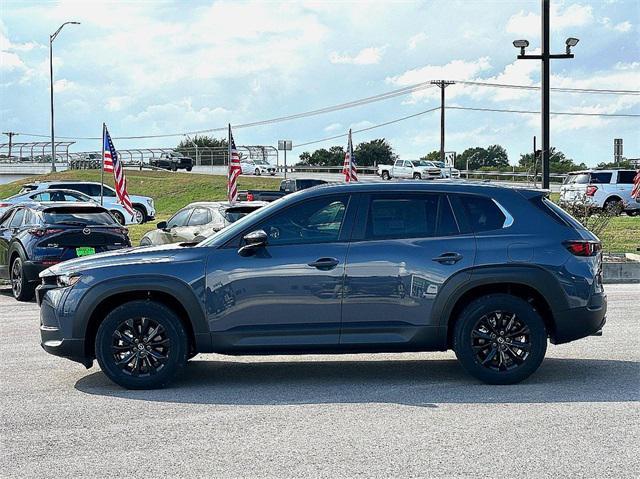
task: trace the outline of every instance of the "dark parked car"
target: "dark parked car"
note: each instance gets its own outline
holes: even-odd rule
[[[193,161],[190,157],[174,152],[162,153],[159,158],[152,158],[150,161],[150,165],[160,168],[176,171],[179,169],[184,169],[187,171],[191,171],[193,167]]]
[[[289,194],[316,186],[329,183],[327,181],[319,179],[287,179],[281,181],[279,190],[243,190],[239,191],[239,200],[245,201],[264,201],[271,202]]]
[[[39,273],[50,266],[69,259],[131,246],[127,229],[119,225],[106,209],[93,203],[78,203],[71,205],[67,202],[55,203],[43,203],[21,204],[6,211],[0,218],[0,278],[10,279],[14,297],[22,302],[32,299],[39,277]]]
[[[108,378],[127,388],[151,388],[166,385],[195,353],[204,352],[231,354],[276,354],[454,350],[463,367],[475,377],[492,384],[510,384],[525,379],[536,370],[544,358],[548,338],[557,345],[599,332],[605,322],[606,298],[601,281],[600,241],[539,191],[459,183],[392,182],[329,185],[298,192],[248,215],[193,247],[159,246],[105,254],[57,265],[43,272],[37,294],[41,309],[41,334],[44,350],[91,366],[95,357]]]

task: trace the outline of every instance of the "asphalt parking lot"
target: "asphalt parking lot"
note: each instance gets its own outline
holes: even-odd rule
[[[607,287],[610,304],[604,335],[561,346],[551,346],[539,371],[525,383],[513,386],[484,386],[463,373],[451,353],[385,355],[240,357],[201,355],[190,362],[182,378],[169,389],[154,391],[126,391],[109,382],[96,365],[92,370],[44,353],[39,345],[37,304],[14,302],[8,289],[0,289],[0,368],[2,421],[0,427],[1,477],[94,477],[390,477],[429,476],[458,477],[640,477],[640,285],[611,285]]]

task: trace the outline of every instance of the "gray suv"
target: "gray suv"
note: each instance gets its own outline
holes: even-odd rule
[[[515,384],[531,375],[543,360],[549,340],[556,345],[598,333],[605,322],[606,300],[601,281],[601,246],[597,238],[538,191],[459,183],[392,182],[326,185],[292,194],[243,218],[194,247],[171,245],[132,249],[68,261],[44,271],[36,295],[41,308],[41,337],[44,350],[92,366],[95,357],[108,378],[127,388],[155,388],[167,385],[196,353],[267,354],[390,352],[454,350],[463,367],[476,378],[491,384]]]

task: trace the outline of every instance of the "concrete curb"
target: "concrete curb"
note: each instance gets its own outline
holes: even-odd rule
[[[631,261],[629,262],[607,262],[603,263],[603,283],[606,284],[633,283],[640,283],[640,263]]]

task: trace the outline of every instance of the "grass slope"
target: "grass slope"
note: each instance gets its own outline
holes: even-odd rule
[[[129,227],[132,244],[137,245],[141,237],[148,231],[154,229],[157,221],[166,220],[178,210],[188,204],[195,201],[209,201],[222,200],[226,198],[227,188],[226,178],[219,175],[211,175],[171,172],[126,170],[128,193],[149,196],[154,199],[157,212],[156,221],[149,223]],[[36,181],[57,180],[67,180],[100,181],[100,172],[95,170],[76,170],[44,175],[32,176],[28,178],[0,186],[0,198],[5,198],[18,192],[23,184]],[[276,178],[264,177],[241,176],[239,180],[239,189],[278,189],[280,180]],[[105,176],[105,183],[113,186],[113,179],[111,174]]]
[[[154,198],[157,211],[157,221],[166,220],[178,210],[189,203],[196,201],[210,201],[221,200],[226,197],[226,178],[218,175],[212,175],[148,171],[127,170],[128,193],[149,196]],[[640,245],[640,217],[621,216],[613,219],[606,229],[600,236],[605,250],[609,252],[635,252]],[[75,170],[53,174],[36,176],[0,186],[0,198],[5,198],[19,191],[23,183],[56,179],[100,181],[100,172],[93,170]],[[280,180],[275,178],[240,176],[239,189],[278,189]],[[129,227],[132,244],[137,245],[144,234],[155,227],[155,222]],[[107,184],[114,185],[111,176],[105,175]],[[557,202],[559,194],[553,193],[550,198]]]

